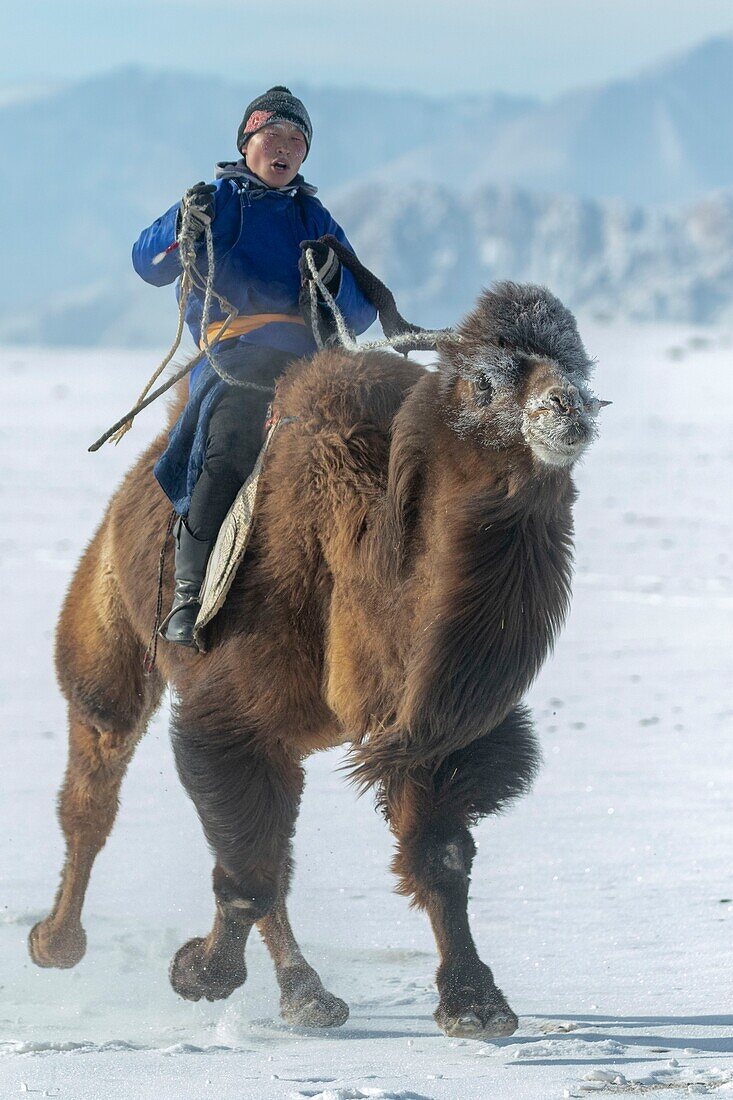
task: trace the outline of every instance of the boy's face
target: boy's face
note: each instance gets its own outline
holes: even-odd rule
[[[251,136],[243,149],[247,167],[265,183],[271,187],[283,187],[290,183],[297,174],[307,151],[304,135],[299,128],[289,122],[279,121],[266,126]]]

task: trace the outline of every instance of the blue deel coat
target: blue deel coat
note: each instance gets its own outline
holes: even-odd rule
[[[217,164],[212,231],[215,260],[215,288],[245,316],[271,312],[298,316],[300,241],[332,234],[353,251],[341,227],[315,196],[316,189],[299,175],[286,188],[268,188],[240,162]],[[203,466],[209,417],[225,385],[206,360],[191,371],[188,403],[170,433],[168,447],[155,466],[155,475],[179,514],[187,515],[192,491]],[[133,267],[145,281],[158,286],[173,283],[182,272],[177,248],[155,265],[152,259],[167,249],[175,240],[179,201],[141,233],[132,250]],[[317,348],[308,327],[277,321],[251,331],[219,353],[228,370],[246,378],[246,345],[273,347],[297,356],[312,354]],[[358,288],[350,271],[342,267],[340,284],[335,299],[350,328],[359,335],[376,320],[376,311]],[[186,321],[197,346],[200,342],[203,293],[193,288],[187,302]],[[204,238],[197,245],[197,266],[204,277],[208,269]],[[209,322],[224,320],[226,316],[214,298]]]

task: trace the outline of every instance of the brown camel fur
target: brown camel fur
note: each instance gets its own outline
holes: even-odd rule
[[[223,610],[209,628],[205,655],[161,642],[157,670],[146,680],[141,666],[155,599],[159,544],[170,508],[151,474],[166,437],[158,438],[125,478],[77,570],[60,617],[56,654],[58,678],[69,705],[70,752],[58,809],[68,851],[54,910],[30,934],[31,957],[41,966],[73,967],[85,952],[81,910],[92,864],[112,828],[123,773],[167,682],[176,688],[172,735],[179,775],[195,804],[216,860],[213,876],[216,913],[211,933],[184,944],[171,963],[173,988],[189,999],[226,997],[245,980],[244,946],[256,923],[275,961],[285,1020],[314,1027],[341,1024],[348,1006],[326,991],[294,941],[285,906],[305,757],[319,749],[351,741],[354,777],[364,786],[373,786],[398,844],[394,865],[401,891],[429,913],[440,955],[436,1020],[445,1033],[480,1038],[513,1032],[518,1022],[475,948],[466,915],[469,875],[475,850],[468,826],[528,789],[539,755],[521,699],[551,648],[569,604],[574,463],[593,437],[599,404],[586,387],[590,366],[571,314],[543,288],[506,283],[485,292],[454,338],[441,345],[437,373],[390,353],[328,350],[292,365],[278,387],[278,411],[296,420],[281,428],[267,460],[254,538]],[[164,599],[172,598],[171,560],[164,578]]]

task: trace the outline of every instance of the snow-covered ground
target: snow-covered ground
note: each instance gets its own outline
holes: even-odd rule
[[[546,763],[533,792],[502,819],[481,823],[470,905],[477,942],[522,1022],[516,1035],[489,1043],[449,1040],[433,1025],[435,951],[427,920],[392,893],[389,834],[367,798],[359,801],[338,775],[339,751],[313,758],[296,841],[297,869],[291,907],[297,935],[328,986],[351,1003],[351,1018],[337,1033],[306,1033],[287,1028],[279,1019],[271,962],[255,934],[248,949],[249,981],[226,1002],[193,1004],[177,999],[167,981],[168,960],[184,939],[208,930],[212,913],[210,861],[196,817],[175,776],[162,713],[132,763],[116,828],[95,869],[86,908],[89,953],[73,972],[41,971],[28,960],[24,938],[52,901],[63,851],[53,807],[67,752],[64,709],[54,682],[51,659],[53,625],[68,578],[113,486],[160,421],[161,412],[149,411],[119,448],[88,455],[86,445],[128,407],[155,362],[152,354],[1,350],[0,382],[5,413],[0,428],[0,571],[5,623],[0,671],[2,762],[0,769],[0,1097],[29,1093],[66,1098],[381,1098],[541,1100],[592,1093],[733,1094],[731,720],[733,573],[731,412],[733,349],[725,333],[584,325],[587,347],[598,356],[597,392],[615,403],[603,413],[602,435],[578,474],[577,572],[571,620],[531,694]]]

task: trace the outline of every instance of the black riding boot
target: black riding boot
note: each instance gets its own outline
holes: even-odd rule
[[[201,606],[199,598],[207,564],[214,542],[198,540],[190,531],[184,519],[180,517],[174,529],[175,543],[175,579],[173,605],[171,611],[162,624],[159,633],[166,641],[194,648],[193,629]]]

